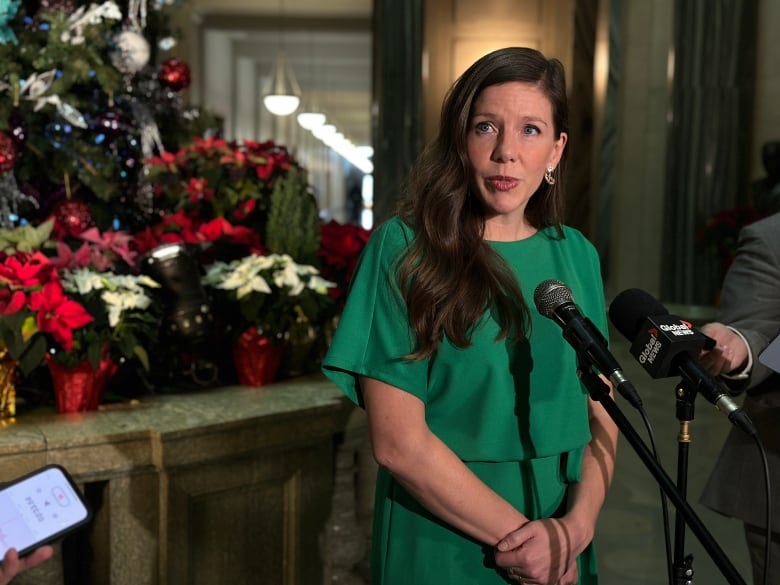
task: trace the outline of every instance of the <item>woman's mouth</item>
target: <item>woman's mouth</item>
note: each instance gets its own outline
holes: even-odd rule
[[[517,178],[505,176],[490,176],[485,179],[486,183],[493,189],[497,191],[508,191],[514,189],[518,185],[519,181]]]

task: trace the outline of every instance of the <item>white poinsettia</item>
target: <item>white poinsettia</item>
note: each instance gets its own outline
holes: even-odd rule
[[[310,313],[304,317],[311,323],[318,318],[315,308],[328,301],[328,289],[337,285],[321,277],[317,268],[311,265],[296,263],[292,257],[286,254],[273,254],[263,255],[254,254],[229,262],[218,261],[207,267],[202,282],[205,286],[230,293],[233,299],[241,303],[246,310],[245,316],[252,323],[257,325],[264,324],[267,329],[283,330],[285,326],[280,324],[295,322],[302,313]],[[307,299],[303,298],[305,291],[311,291]],[[321,299],[313,304],[313,299]],[[272,326],[270,322],[275,322],[277,326]]]
[[[307,287],[315,291],[319,294],[323,295],[328,294],[328,288],[334,288],[336,284],[323,278],[317,274],[312,275],[307,284]]]
[[[62,278],[63,288],[67,291],[73,293],[77,293],[81,295],[85,295],[95,290],[99,290],[105,288],[103,280],[104,275],[93,271],[87,268],[81,268],[76,270],[63,273]]]
[[[147,293],[147,288],[159,288],[159,284],[148,276],[142,275],[119,275],[109,272],[96,272],[88,268],[82,268],[73,271],[65,272],[62,277],[64,289],[71,293],[76,293],[83,296],[95,291],[103,291],[100,297],[104,302],[110,325],[112,328],[117,326],[124,311],[133,309],[146,310],[152,304],[152,299]]]
[[[116,274],[110,271],[100,272],[90,267],[71,270],[63,270],[60,275],[62,287],[67,294],[86,308],[93,318],[91,323],[77,331],[78,345],[74,351],[58,353],[67,365],[75,365],[84,359],[107,354],[116,359],[137,359],[148,370],[150,366],[146,348],[154,343],[162,321],[162,305],[151,290],[161,286],[147,275]]]
[[[265,267],[263,262],[259,261],[262,257],[250,256],[245,259],[232,261],[228,263],[222,262],[213,263],[208,269],[203,279],[204,284],[227,290],[235,290],[238,299],[254,292],[268,294],[272,292],[266,280],[260,273]]]

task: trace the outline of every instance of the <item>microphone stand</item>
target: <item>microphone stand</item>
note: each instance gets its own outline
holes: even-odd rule
[[[730,585],[747,585],[697,515],[680,493],[631,424],[609,394],[609,388],[590,368],[587,354],[577,349],[578,375],[588,390],[592,399],[600,402],[648,469],[690,527]]]
[[[689,423],[694,419],[694,409],[695,391],[683,379],[676,389],[676,415],[680,425],[678,436],[677,483],[677,491],[683,499],[687,499],[688,457],[691,437]],[[675,585],[690,585],[693,581],[693,555],[685,555],[685,538],[686,528],[685,521],[678,509],[675,521],[675,543],[673,567]]]

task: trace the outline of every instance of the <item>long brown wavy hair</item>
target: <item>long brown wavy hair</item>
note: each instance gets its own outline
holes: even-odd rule
[[[526,82],[536,84],[551,101],[555,137],[568,130],[568,108],[563,65],[556,59],[548,59],[539,52],[530,48],[510,47],[491,52],[478,60],[465,71],[448,91],[443,104],[438,135],[422,152],[408,177],[404,197],[399,204],[398,215],[415,230],[415,238],[398,266],[399,282],[418,344],[409,359],[422,359],[433,355],[444,335],[457,347],[469,347],[471,331],[488,309],[493,310],[501,328],[499,337],[526,335],[530,323],[530,312],[515,277],[504,261],[484,240],[486,214],[482,201],[471,191],[472,174],[467,154],[467,135],[474,102],[486,87],[507,82]],[[554,225],[562,238],[563,191],[561,186],[566,153],[565,149],[559,164],[559,179],[551,186],[544,179],[526,206],[525,216],[537,230]]]

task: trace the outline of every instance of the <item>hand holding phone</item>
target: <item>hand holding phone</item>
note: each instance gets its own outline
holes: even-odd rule
[[[30,554],[25,557],[20,559],[17,552],[13,549],[9,550],[0,560],[0,585],[8,585],[15,576],[44,562],[53,556],[53,551],[52,546],[44,545],[33,550]]]
[[[55,541],[88,522],[91,515],[82,495],[66,470],[58,465],[47,465],[31,473],[21,477],[5,485],[0,488],[0,559],[4,559],[8,550],[14,548],[21,558],[43,545]]]

